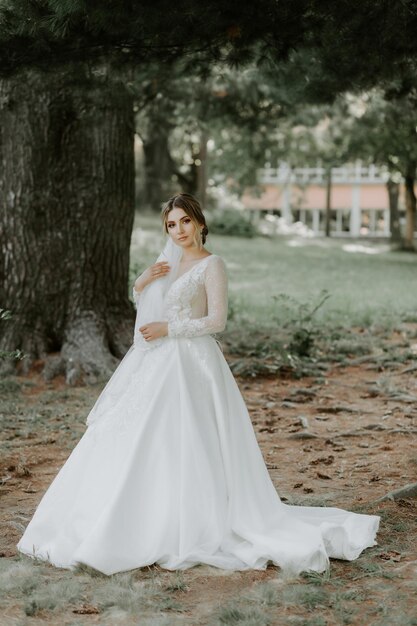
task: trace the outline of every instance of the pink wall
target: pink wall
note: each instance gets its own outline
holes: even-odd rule
[[[293,209],[298,208],[308,209],[317,208],[325,208],[325,200],[326,192],[325,188],[318,185],[312,185],[303,190],[294,186],[291,189],[291,205]],[[263,186],[265,190],[261,197],[257,198],[252,196],[246,191],[241,198],[245,207],[254,209],[255,208],[267,210],[268,209],[282,209],[282,189],[277,185],[267,184]],[[363,184],[360,188],[360,205],[362,209],[388,209],[388,194],[385,185],[370,185]],[[331,202],[332,208],[344,208],[349,209],[352,204],[352,185],[335,185],[332,187]],[[403,204],[403,190],[401,187],[400,194],[400,208]]]

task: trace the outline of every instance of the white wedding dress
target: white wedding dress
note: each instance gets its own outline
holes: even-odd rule
[[[156,563],[170,570],[189,568],[200,563],[233,570],[265,569],[269,561],[294,574],[307,570],[324,571],[329,566],[329,557],[351,560],[357,558],[364,548],[375,545],[379,516],[358,514],[335,508],[290,506],[281,501],[270,478],[243,398],[214,334],[224,329],[227,316],[227,276],[225,263],[221,256],[211,254],[177,277],[166,292],[165,305],[168,336],[155,341],[154,347],[143,353],[133,343],[92,409],[91,415],[95,417],[44,495],[17,546],[22,553],[44,559],[59,567],[72,569],[77,563],[84,563],[108,575]],[[135,293],[138,310],[141,296]]]

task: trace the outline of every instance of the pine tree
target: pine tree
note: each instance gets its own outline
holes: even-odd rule
[[[13,312],[13,323],[0,328],[0,350],[23,349],[27,357],[18,365],[24,372],[39,358],[47,360],[47,373],[65,372],[67,381],[106,379],[132,342],[133,307],[129,299],[128,271],[130,238],[134,214],[134,124],[133,99],[129,84],[133,71],[152,62],[171,64],[181,57],[186,59],[184,71],[198,63],[202,76],[211,63],[222,57],[232,64],[252,59],[251,45],[263,35],[255,17],[271,10],[274,3],[262,2],[244,8],[234,1],[225,7],[221,2],[202,3],[161,1],[136,3],[88,2],[77,0],[4,0],[0,6],[0,158],[2,165],[0,193],[2,235],[0,265],[2,305]],[[296,18],[287,18],[284,10],[283,19],[288,21],[288,35],[276,40],[277,54],[284,54],[296,37]],[[275,39],[272,33],[258,47],[262,52]],[[269,17],[272,23],[281,16],[278,9]],[[11,365],[4,362],[3,371]]]
[[[353,6],[351,0],[259,0],[249,3],[230,1],[160,0],[118,3],[113,0],[2,0],[0,7],[0,199],[1,209],[0,302],[13,313],[13,324],[0,328],[0,352],[22,348],[27,353],[26,370],[36,358],[44,358],[51,352],[60,354],[55,365],[71,383],[84,373],[91,379],[108,374],[131,343],[130,333],[134,312],[128,297],[128,254],[134,211],[133,101],[129,86],[131,72],[152,62],[170,64],[181,58],[203,77],[213,64],[221,62],[237,68],[249,62],[274,65],[291,59],[294,51],[302,50],[311,60],[306,72],[322,71],[326,81],[324,92],[326,98],[355,85],[369,85],[414,66],[417,48],[416,30],[417,16],[412,0],[397,2],[362,0]]]

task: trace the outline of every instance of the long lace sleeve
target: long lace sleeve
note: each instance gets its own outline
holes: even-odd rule
[[[193,319],[192,318],[182,319],[177,318],[168,322],[168,337],[191,337],[220,332],[225,329],[227,320],[228,300],[228,280],[226,268],[224,260],[217,256],[208,262],[205,272],[204,282],[207,296],[207,316]]]
[[[134,285],[132,289],[133,299],[137,310],[138,307],[141,295],[141,292],[136,291],[135,287]]]

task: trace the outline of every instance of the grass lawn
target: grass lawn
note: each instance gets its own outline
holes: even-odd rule
[[[417,320],[417,254],[401,252],[391,252],[386,244],[378,242],[361,242],[348,239],[338,240],[312,239],[297,237],[259,237],[247,239],[209,234],[206,247],[209,251],[221,255],[226,261],[229,273],[230,310],[238,320],[244,319],[251,323],[268,326],[274,316],[279,320],[281,315],[280,304],[273,296],[289,296],[294,307],[299,303],[317,303],[324,289],[331,295],[317,313],[317,317],[327,323],[346,326],[368,326],[375,325],[392,326],[404,319],[411,321]],[[164,241],[158,216],[137,216],[132,241],[131,257],[132,263],[132,279],[147,266],[153,262],[161,249]]]

